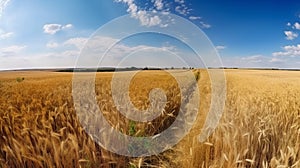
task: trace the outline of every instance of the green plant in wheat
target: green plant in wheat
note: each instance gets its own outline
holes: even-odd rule
[[[25,80],[25,78],[23,77],[17,77],[16,80],[17,82],[21,82]]]
[[[134,136],[136,133],[136,122],[134,121],[130,121],[129,124],[129,134],[130,136]]]

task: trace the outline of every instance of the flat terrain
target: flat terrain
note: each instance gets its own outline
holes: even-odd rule
[[[193,70],[195,76],[200,71],[200,78],[198,83],[200,94],[200,103],[199,112],[194,126],[188,135],[181,140],[176,146],[156,156],[137,158],[131,158],[114,154],[102,148],[87,135],[77,118],[72,97],[72,73],[60,72],[30,71],[10,71],[0,72],[0,167],[110,167],[244,167],[300,167],[300,71],[258,70],[225,70],[227,88],[225,108],[218,127],[205,142],[199,142],[199,136],[210,106],[211,90],[208,73],[204,70]],[[110,87],[113,73],[109,72],[96,73],[95,87],[97,102],[110,124],[125,134],[133,136],[149,136],[154,135],[168,128],[174,120],[180,108],[180,101],[182,97],[175,79],[166,72],[158,71],[143,71],[135,75],[130,84],[129,91],[130,100],[137,109],[144,110],[151,106],[148,96],[152,88],[162,88],[166,94],[167,102],[163,114],[152,122],[142,123],[132,122],[120,114],[114,104]],[[122,72],[126,77],[126,72]]]

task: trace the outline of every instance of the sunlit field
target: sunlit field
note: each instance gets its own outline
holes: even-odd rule
[[[292,167],[296,168],[300,167],[300,71],[244,70],[225,70],[227,86],[226,104],[220,123],[210,137],[204,143],[198,140],[210,105],[211,91],[209,76],[205,70],[193,70],[195,76],[199,75],[198,86],[200,97],[200,104],[198,115],[194,126],[188,135],[183,138],[179,143],[170,149],[155,156],[136,158],[122,156],[109,152],[97,144],[85,131],[78,120],[74,106],[72,95],[72,73],[39,71],[0,72],[0,167],[124,167],[128,168],[143,167],[222,167],[226,168],[245,167]],[[96,74],[95,87],[97,102],[104,115],[111,125],[123,133],[132,136],[150,136],[158,134],[169,127],[175,119],[179,110],[181,97],[175,78],[163,71],[150,70],[137,73],[131,82],[129,89],[129,96],[134,106],[141,110],[147,109],[150,103],[148,95],[152,88],[160,88],[164,90],[167,98],[167,102],[163,114],[151,122],[139,123],[128,120],[117,111],[112,99],[111,84],[112,72],[100,72]]]

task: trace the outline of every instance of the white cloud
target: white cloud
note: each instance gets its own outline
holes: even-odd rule
[[[14,33],[12,32],[6,32],[8,33],[3,33],[1,34],[0,32],[0,39],[6,39],[11,37],[11,35],[12,37]]]
[[[296,45],[288,45],[283,47],[283,50],[285,51],[275,52],[271,55],[276,56],[289,56],[291,57],[300,56],[300,44]]]
[[[288,21],[287,26],[291,26],[291,23],[289,22]]]
[[[10,1],[11,0],[0,0],[0,17],[1,17],[4,10],[7,6]]]
[[[148,25],[151,26],[159,25],[161,23],[161,19],[157,16],[153,16],[155,17],[150,17],[150,21],[149,21]]]
[[[295,29],[296,29],[300,30],[300,25],[297,21],[294,25]]]
[[[189,14],[189,10],[188,7],[187,7],[184,5],[179,5],[181,6],[176,6],[175,9],[175,11],[182,15],[186,15],[185,16]]]
[[[202,20],[200,23],[202,28],[211,28],[211,25],[203,22]]]
[[[140,21],[141,25],[146,26],[156,26],[160,24],[161,23],[161,19],[157,16],[151,16],[148,14],[147,13],[145,10],[141,10],[135,13],[132,13],[132,16]]]
[[[198,16],[190,16],[189,19],[192,20],[200,20],[202,18]]]
[[[184,0],[175,0],[175,2],[182,4],[186,3],[185,2]]]
[[[203,28],[211,28],[211,25],[206,23],[202,21],[200,21],[200,26]],[[201,20],[202,18],[198,16],[190,16],[189,19],[192,20]]]
[[[167,27],[169,22],[173,22],[167,19],[162,20],[159,15],[155,15],[159,10],[162,14],[167,15],[169,14],[172,6],[171,3],[167,3],[166,1],[160,0],[151,0],[151,3],[153,3],[153,7],[149,7],[147,8],[140,6],[137,5],[134,0],[115,0],[116,2],[120,2],[125,3],[128,7],[127,11],[133,18],[138,19],[143,26],[154,26]],[[190,13],[191,9],[186,6],[184,0],[175,0],[173,1],[178,4],[174,5],[177,6],[173,9],[178,13],[186,16]],[[206,28],[210,27],[210,25],[201,23],[202,27]],[[191,19],[200,19],[200,17],[192,16],[191,15]],[[146,11],[151,11],[154,13],[149,13]]]
[[[129,3],[128,6],[127,12],[132,13],[130,14],[135,14],[137,11],[137,6],[133,3]]]
[[[163,5],[162,0],[155,0],[154,5],[155,6],[157,10],[162,10],[164,6],[164,3]]]
[[[186,16],[191,13],[189,12],[193,9],[188,8],[185,3],[185,0],[175,0],[175,3],[179,4],[175,7],[175,11],[182,15]]]
[[[221,50],[226,49],[226,46],[223,46],[222,45],[214,47],[218,50]]]
[[[58,43],[54,42],[48,42],[46,45],[47,48],[56,48],[60,45]]]
[[[298,37],[298,34],[291,31],[284,31],[285,36],[286,34],[286,39],[288,40],[292,40]]]
[[[72,24],[68,24],[63,26],[62,25],[62,29],[69,29],[73,27],[73,25]]]
[[[155,26],[159,25],[162,26],[161,23],[162,22],[158,15],[155,16],[151,15],[145,10],[139,10],[137,5],[135,4],[133,0],[118,0],[115,2],[122,2],[126,4],[127,4],[128,8],[127,11],[131,16],[132,17],[139,20],[141,24],[141,25],[146,26]],[[163,10],[163,6],[164,6],[161,0],[155,0],[154,2],[154,6],[159,10]]]
[[[44,32],[45,33],[53,35],[54,34],[61,30],[62,25],[58,24],[47,24],[43,26]]]
[[[62,25],[60,24],[45,24],[43,27],[44,33],[50,34],[53,35],[62,30],[71,28],[74,26],[71,24]]]

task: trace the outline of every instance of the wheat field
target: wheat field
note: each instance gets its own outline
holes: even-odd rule
[[[261,167],[266,168],[289,167],[300,168],[300,71],[244,70],[225,70],[227,90],[226,97],[226,103],[220,123],[210,137],[204,142],[199,142],[199,136],[210,106],[211,90],[209,76],[206,70],[193,70],[193,73],[201,73],[198,82],[200,97],[200,105],[195,123],[189,134],[182,139],[177,145],[155,156],[135,158],[118,155],[106,150],[100,146],[86,133],[78,119],[74,106],[72,95],[72,73],[32,71],[0,72],[0,167],[124,167],[128,168],[141,167],[222,167],[226,168],[245,167]],[[120,114],[114,105],[111,96],[110,84],[112,79],[112,73],[108,72],[97,73],[95,87],[97,102],[110,124],[123,133],[132,136],[149,136],[154,135],[168,128],[175,119],[180,107],[180,100],[182,96],[174,78],[165,72],[159,71],[144,71],[139,73],[132,79],[129,89],[130,98],[135,107],[142,110],[148,109],[150,103],[148,95],[152,88],[161,88],[166,92],[167,102],[163,114],[158,118],[148,123],[138,123],[130,121]]]

